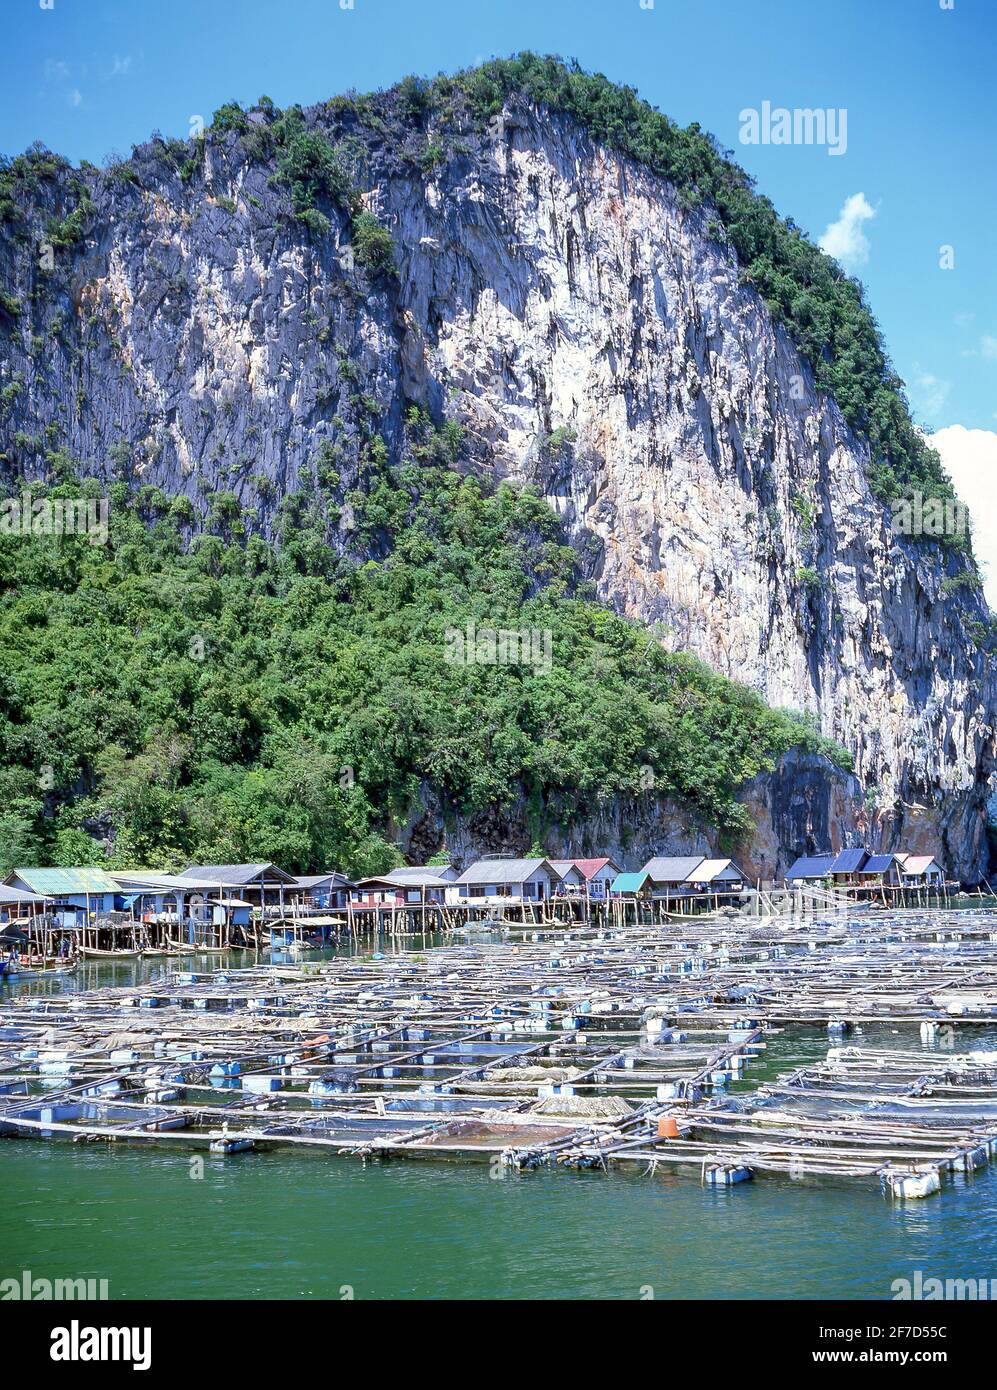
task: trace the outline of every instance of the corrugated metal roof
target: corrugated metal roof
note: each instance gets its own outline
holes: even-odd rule
[[[45,901],[44,896],[6,885],[0,885],[0,904],[41,903]]]
[[[130,870],[117,870],[111,871],[110,876],[121,886],[145,885],[154,886],[173,886],[181,881],[178,876],[159,871],[137,868]]]
[[[859,870],[867,857],[867,852],[862,848],[842,849],[834,858],[828,870],[833,874],[844,873],[852,873]]]
[[[891,853],[877,855],[871,855],[863,866],[861,872],[864,874],[881,873],[887,872],[896,859],[895,855]]]
[[[301,876],[294,876],[294,882],[296,886],[307,889],[325,885],[334,886],[346,886],[349,881],[344,875],[336,871],[325,874]]]
[[[650,859],[643,867],[643,872],[647,874],[654,883],[681,883],[687,881],[689,877],[705,860],[705,856],[700,854],[680,857],[659,857]]]
[[[550,860],[551,865],[559,877],[563,880],[567,875],[573,871],[580,877],[582,877],[581,872],[574,860]]]
[[[358,880],[350,886],[360,888],[383,884],[399,888],[446,888],[450,881],[440,877],[429,870],[421,870],[404,872],[400,870],[395,870],[383,875],[376,875]]]
[[[392,881],[398,884],[411,884],[417,886],[443,886],[452,881],[440,872],[446,866],[426,866],[404,866],[391,870],[387,877]]]
[[[719,877],[730,867],[739,878],[745,877],[729,857],[723,859],[706,859],[691,873],[685,881],[696,883],[708,883]]]
[[[137,887],[155,891],[179,889],[187,891],[194,887],[209,888],[219,885],[206,882],[197,882],[179,875],[141,869],[131,870],[111,871],[110,876],[121,886],[130,889]]]
[[[187,866],[180,877],[186,881],[195,880],[199,883],[210,882],[218,886],[238,886],[248,884],[261,877],[274,881],[294,884],[294,877],[271,863],[261,864],[197,865]]]
[[[803,878],[815,878],[824,876],[828,871],[835,856],[828,853],[811,856],[802,856],[796,860],[785,875],[786,879]]]
[[[621,866],[609,856],[599,858],[575,859],[572,862],[586,880],[592,880],[603,868],[610,867],[620,872]]]
[[[932,865],[940,869],[941,867],[932,855],[918,855],[908,854],[905,859],[902,871],[905,876],[917,876],[922,874]]]
[[[548,860],[541,858],[527,858],[525,859],[486,859],[478,861],[465,870],[456,881],[457,884],[484,884],[517,883],[523,882],[539,870],[543,869],[556,878],[557,872]]]
[[[649,879],[645,870],[624,872],[615,877],[610,890],[615,893],[637,893]]]
[[[30,891],[47,896],[115,893],[119,891],[118,884],[105,871],[91,867],[50,867],[32,868],[15,868],[9,878],[16,878],[25,884]]]

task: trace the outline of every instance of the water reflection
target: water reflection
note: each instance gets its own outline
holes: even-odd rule
[[[302,965],[336,958],[369,957],[381,958],[413,951],[437,949],[447,944],[447,938],[440,932],[388,934],[369,933],[346,937],[334,944],[317,949],[288,948],[257,951],[241,948],[207,952],[196,951],[167,956],[152,954],[119,959],[84,959],[67,973],[53,971],[51,975],[33,974],[0,978],[0,1000],[16,994],[53,995],[109,988],[130,988],[167,981],[178,973],[204,974],[224,969],[234,970],[263,965]]]

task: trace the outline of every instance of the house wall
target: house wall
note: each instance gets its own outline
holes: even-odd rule
[[[512,901],[541,901],[549,898],[552,893],[552,886],[555,881],[546,871],[541,869],[530,875],[526,880],[517,883],[495,884],[484,883],[459,885],[458,902],[464,902],[481,900]]]
[[[649,886],[652,897],[675,896],[679,894],[692,892],[692,886],[679,881],[661,882],[650,882]]]
[[[402,889],[386,890],[350,890],[350,901],[353,906],[362,908],[404,906],[404,895]]]
[[[326,888],[318,887],[304,893],[303,900],[306,904],[323,909],[343,909],[346,905],[348,895],[346,890],[342,888],[330,887]]]
[[[222,905],[214,905],[212,909],[212,921],[214,925],[224,925],[226,920],[226,913],[232,925],[241,926],[248,926],[250,922],[252,909],[248,907],[238,907],[227,909]]]
[[[178,910],[177,903],[177,895],[172,892],[142,893],[130,910],[124,907],[124,898],[132,894],[121,895],[122,910],[131,911],[144,918],[165,913],[176,914]]]
[[[883,885],[895,886],[899,884],[900,878],[897,866],[894,862],[888,870],[882,873],[867,873],[861,870],[858,876],[858,882],[864,887]]]
[[[405,888],[405,900],[408,905],[420,905],[423,901],[423,888]],[[444,889],[432,887],[425,889],[425,902],[430,903],[440,903],[444,901]]]
[[[744,883],[743,876],[731,867],[722,871],[703,884],[706,892],[728,891],[734,886],[738,886]]]
[[[612,883],[620,871],[610,866],[606,866],[595,873],[589,883],[590,896],[600,898],[605,897]]]
[[[113,893],[99,894],[58,895],[55,900],[58,908],[67,909],[76,909],[85,912],[89,904],[90,914],[95,914],[113,911],[115,906],[115,898]]]

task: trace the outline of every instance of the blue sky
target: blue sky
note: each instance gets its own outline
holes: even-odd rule
[[[366,90],[388,84],[408,72],[434,73],[524,48],[560,53],[637,87],[641,94],[682,123],[697,120],[731,149],[781,211],[819,239],[851,198],[852,217],[839,225],[835,244],[848,248],[911,396],[915,418],[931,432],[947,426],[997,430],[997,271],[992,240],[997,218],[997,84],[992,80],[997,36],[997,0],[652,0],[523,0],[354,0],[352,10],[328,0],[6,0],[0,74],[0,151],[10,156],[38,138],[59,153],[100,163],[112,149],[124,153],[154,130],[185,137],[192,115],[209,116],[225,99],[253,100],[264,92],[281,105],[313,102],[350,87]],[[740,111],[767,101],[774,107],[846,108],[848,145],[840,157],[817,145],[742,145]],[[954,269],[939,268],[942,246],[953,247]]]

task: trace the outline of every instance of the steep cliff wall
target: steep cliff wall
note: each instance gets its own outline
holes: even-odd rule
[[[995,685],[972,628],[989,617],[979,595],[943,583],[963,566],[957,557],[899,542],[866,480],[868,453],[753,289],[741,282],[735,257],[708,207],[688,209],[672,186],[634,161],[594,143],[574,121],[512,99],[485,130],[468,122],[427,161],[343,113],[308,112],[308,122],[347,142],[365,204],[392,233],[398,276],[370,276],[357,261],[348,213],[330,205],[327,232],[291,218],[271,160],[252,155],[252,131],[218,134],[195,146],[183,171],[162,141],[142,147],[122,170],[80,176],[90,200],[83,234],[44,260],[45,229],[79,200],[65,171],[38,185],[26,216],[0,239],[0,278],[22,309],[7,315],[2,386],[10,388],[0,429],[10,478],[52,477],[71,458],[90,474],[188,495],[198,512],[230,492],[263,533],[272,533],[281,499],[307,486],[324,500],[334,545],[358,552],[348,493],[363,480],[373,421],[390,457],[400,451],[405,408],[413,400],[466,426],[466,467],[535,485],[563,517],[600,595],[622,612],[658,623],[660,639],[757,688],[770,703],[814,711],[824,732],[853,750],[866,808],[850,792],[814,837],[941,849],[954,871],[972,881],[985,865],[985,800],[992,764]],[[791,766],[762,797],[774,824],[792,801],[800,770]]]
[[[822,756],[793,750],[782,758],[775,769],[750,781],[740,796],[754,821],[754,833],[738,842],[691,818],[688,807],[652,793],[632,798],[614,797],[585,809],[554,803],[545,808],[547,829],[538,836],[544,850],[552,859],[611,855],[623,868],[638,868],[656,855],[732,855],[751,880],[779,880],[799,853],[829,848],[835,850],[868,841],[868,818],[863,811],[861,786],[855,776],[833,766]],[[522,795],[510,808],[466,816],[442,807],[432,787],[426,785],[419,814],[392,829],[413,862],[423,862],[445,844],[456,866],[465,867],[489,851],[526,855],[537,836],[531,828],[532,810]]]
[[[733,255],[710,234],[708,211],[683,212],[669,186],[631,163],[592,147],[576,127],[526,114],[506,121],[490,178],[439,192],[388,187],[385,205],[411,255],[402,293],[416,323],[438,319],[437,344],[427,355],[429,375],[464,393],[462,407],[488,445],[496,469],[539,485],[590,555],[600,593],[629,614],[659,622],[666,644],[698,653],[719,671],[754,684],[772,704],[815,710],[824,731],[855,751],[857,772],[879,808],[867,836],[880,844],[941,842],[967,874],[983,847],[981,763],[989,764],[993,686],[967,629],[964,602],[944,597],[937,554],[899,545],[865,478],[868,450],[849,430],[832,400],[816,394],[808,368],[752,290],[740,284]],[[554,457],[544,439],[567,427],[575,438]]]

